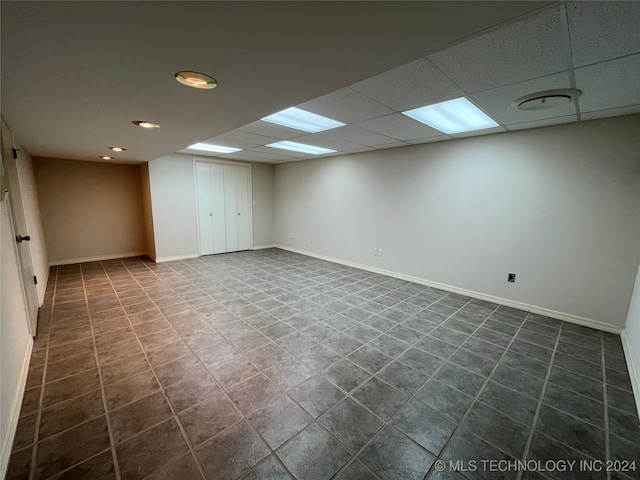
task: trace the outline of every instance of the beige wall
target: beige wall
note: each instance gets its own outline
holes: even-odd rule
[[[512,301],[526,308],[546,309],[556,316],[619,330],[624,325],[640,255],[638,206],[640,202],[640,116],[636,115],[358,154],[277,165],[275,178],[276,244],[312,253]],[[516,283],[506,283],[509,271],[517,274]],[[383,248],[383,257],[372,256],[373,248]]]
[[[109,258],[146,253],[146,244],[140,171],[138,165],[127,165],[40,158],[34,158],[34,167],[40,206],[49,259],[52,264],[69,263],[104,258]]]
[[[252,172],[252,178],[253,200],[253,222],[254,248],[273,246],[274,208],[274,165],[268,164],[253,163],[251,168]]]

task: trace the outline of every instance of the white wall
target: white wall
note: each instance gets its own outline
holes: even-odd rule
[[[640,223],[636,212],[640,199],[640,151],[638,137],[640,117],[636,115],[352,155],[277,165],[275,171],[275,244],[359,264],[544,308],[619,331],[624,324],[640,254]],[[517,273],[516,284],[505,281],[509,272]],[[383,257],[372,256],[373,247],[383,248]]]
[[[639,413],[640,413],[640,266],[637,272],[632,296],[626,321],[623,337],[623,341],[628,365]]]
[[[198,250],[195,179],[192,155],[173,154],[152,161],[148,163],[155,245],[155,254],[158,261],[198,256]],[[273,205],[272,192],[272,166],[252,164],[252,186],[257,205],[252,208],[254,246],[268,245],[272,244]]]

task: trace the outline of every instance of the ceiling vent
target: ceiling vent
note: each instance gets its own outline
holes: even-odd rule
[[[582,93],[581,91],[573,89],[559,89],[555,90],[550,90],[527,95],[514,100],[511,104],[512,107],[522,110],[530,111],[550,109],[562,106],[576,100]]]

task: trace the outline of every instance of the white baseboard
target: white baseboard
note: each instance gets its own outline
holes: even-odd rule
[[[265,249],[274,248],[277,246],[272,244],[273,245],[263,245],[255,246],[251,249],[254,250],[258,250]]]
[[[101,255],[97,256],[68,259],[51,261],[49,263],[50,266],[58,266],[71,264],[92,262],[132,257],[142,256],[147,255],[147,253],[138,251],[139,252],[132,252],[116,254]]]
[[[19,384],[17,390],[9,408],[8,422],[8,426],[1,441],[0,448],[0,478],[5,478],[9,463],[10,457],[18,423],[20,412],[25,390],[29,367],[33,346],[33,338],[28,338],[28,344],[22,364]]]
[[[640,366],[636,361],[634,356],[631,351],[631,346],[629,345],[628,338],[626,334],[626,330],[623,330],[621,335],[622,345],[626,360],[634,397],[638,414],[640,417]]]
[[[332,257],[321,255],[287,246],[277,244],[273,247],[312,257],[388,276],[408,281],[475,298],[480,299],[534,313],[600,330],[618,334],[622,332],[623,328],[618,326],[558,311],[553,310],[479,292],[473,291],[431,281],[421,278],[369,266]]]
[[[163,257],[157,257],[155,260],[156,263],[160,263],[164,262],[180,260],[195,258],[199,257],[199,255],[197,254],[188,254],[186,255],[182,255]]]

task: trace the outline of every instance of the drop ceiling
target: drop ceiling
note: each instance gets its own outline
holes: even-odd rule
[[[638,84],[640,61],[637,33],[640,22],[639,2],[592,2],[561,4],[536,2],[59,2],[2,1],[1,7],[1,113],[25,148],[34,156],[96,161],[114,144],[128,149],[114,157],[121,163],[142,163],[180,150],[194,143],[205,142],[244,149],[220,158],[275,163],[312,158],[265,145],[285,139],[350,153],[452,139],[399,113],[404,110],[465,95],[497,120],[500,127],[479,134],[518,129],[640,111]],[[269,124],[259,119],[293,105],[344,122],[346,126],[314,134]],[[534,91],[574,87],[584,91],[577,104],[540,112],[521,112],[510,107],[511,100]],[[200,91],[180,85],[172,76],[181,69],[210,73],[220,83],[217,89]],[[158,122],[162,128],[148,132],[130,124],[133,119]]]

